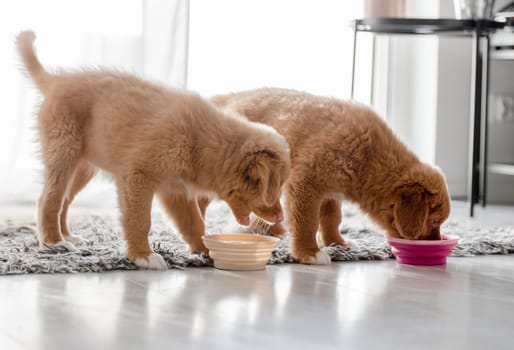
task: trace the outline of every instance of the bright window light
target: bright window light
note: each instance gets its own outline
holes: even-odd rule
[[[351,68],[353,33],[349,21],[353,18],[359,17],[362,1],[319,0],[248,0],[244,1],[230,0],[195,0],[190,2],[190,27],[188,87],[205,95],[209,95],[265,86],[272,86],[304,90],[310,92],[344,98],[350,97]]]

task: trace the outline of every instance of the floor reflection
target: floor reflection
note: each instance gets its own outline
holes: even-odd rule
[[[40,318],[39,308],[38,307],[45,292],[41,288],[41,281],[37,279],[26,278],[16,278],[2,277],[0,285],[0,343],[3,349],[30,348],[34,348],[40,343],[41,337],[40,323],[36,321]],[[24,336],[20,336],[20,331],[23,331]]]
[[[298,264],[269,266],[264,271],[246,272],[223,271],[210,268],[195,268],[162,272],[136,271],[97,274],[12,276],[0,278],[0,348],[9,350],[24,349],[112,349],[116,348],[135,349],[154,347],[188,347],[216,349],[246,348],[251,343],[254,348],[263,348],[275,343],[276,347],[321,347],[374,348],[393,338],[397,349],[419,344],[438,348],[471,347],[485,344],[488,337],[501,338],[510,334],[513,324],[510,310],[514,309],[514,266],[512,258],[451,258],[447,266],[427,267],[400,265],[393,261],[345,263],[335,263],[330,266],[307,266]],[[404,330],[401,337],[395,337],[397,329]]]

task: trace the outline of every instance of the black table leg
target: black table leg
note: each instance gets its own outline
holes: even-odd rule
[[[470,138],[469,143],[470,151],[468,181],[468,199],[470,203],[470,216],[474,216],[474,204],[478,201],[479,181],[479,164],[480,142],[480,130],[481,108],[482,80],[482,64],[480,54],[480,30],[478,27],[473,35],[473,57],[472,61],[471,90],[470,119]]]
[[[490,66],[489,55],[489,34],[484,37],[485,44],[482,56],[483,60],[483,67],[485,71],[483,75],[484,81],[484,91],[482,96],[483,106],[483,116],[482,121],[483,125],[482,144],[482,164],[481,168],[482,178],[482,186],[481,190],[482,196],[482,206],[485,207],[487,202],[487,177],[488,169],[487,171],[488,163],[488,124],[489,120],[488,117],[489,107],[488,103],[489,95],[489,70]]]

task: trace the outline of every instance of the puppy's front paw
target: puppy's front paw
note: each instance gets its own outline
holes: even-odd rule
[[[146,258],[138,258],[133,261],[136,266],[147,269],[158,270],[167,270],[168,266],[162,256],[156,253],[152,253]]]
[[[310,264],[317,265],[327,265],[331,264],[331,259],[329,255],[323,251],[320,250],[320,251],[315,254],[315,256],[311,257],[308,263]]]
[[[285,235],[287,231],[286,230],[282,224],[278,223],[273,225],[269,228],[269,234],[275,237],[281,237]]]
[[[86,240],[79,236],[74,235],[70,234],[71,235],[63,236],[64,240],[73,244],[79,244],[84,242],[88,242]]]
[[[321,235],[319,233],[317,236],[317,242],[319,247],[325,247],[340,246],[346,248],[352,249],[353,250],[357,250],[358,248],[358,244],[353,241],[349,240],[339,239],[327,241],[324,241]]]
[[[297,255],[297,257],[300,263],[306,264],[319,265],[327,265],[331,264],[331,259],[329,255],[325,252],[320,250],[315,251],[317,252],[306,253],[308,254]]]
[[[41,251],[47,251],[49,250],[54,251],[58,251],[62,250],[62,252],[71,252],[75,253],[80,251],[76,248],[73,243],[64,240],[56,243],[45,243],[41,241],[40,240],[39,249]]]
[[[208,255],[209,251],[202,242],[200,242],[196,244],[191,244],[190,242],[189,246],[191,253],[196,254],[203,254],[201,253]]]
[[[359,248],[358,244],[355,242],[351,240],[345,240],[345,244],[343,246],[353,250],[358,250]]]

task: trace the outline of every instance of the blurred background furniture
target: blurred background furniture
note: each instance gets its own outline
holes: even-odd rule
[[[490,34],[503,27],[505,23],[487,19],[438,19],[416,18],[368,18],[354,20],[354,38],[351,91],[352,99],[354,96],[356,52],[358,33],[363,32],[386,35],[401,34],[409,34],[413,35],[424,34],[470,36],[473,41],[473,45],[471,65],[470,117],[468,175],[468,182],[467,199],[470,205],[470,215],[473,216],[474,206],[481,198],[485,206],[487,154],[487,104],[489,73],[489,42]],[[373,71],[372,73],[372,85],[373,83]]]
[[[490,97],[491,105],[489,110],[488,147],[488,158],[486,174],[495,181],[490,181],[491,196],[497,192],[504,193],[503,189],[504,185],[512,187],[511,182],[514,175],[514,1],[503,2],[497,1],[500,6],[494,16],[496,20],[506,23],[504,28],[493,33],[490,42],[490,57],[491,61],[490,78]]]

